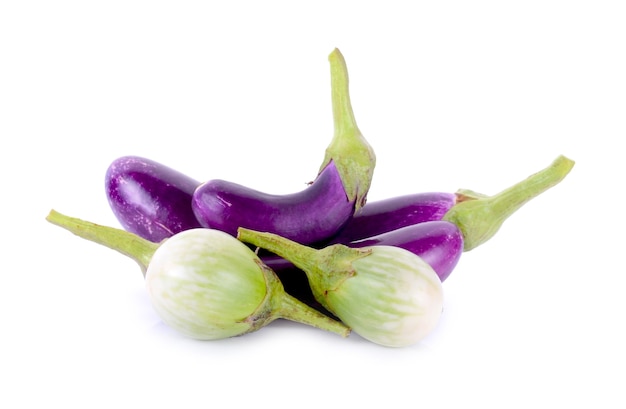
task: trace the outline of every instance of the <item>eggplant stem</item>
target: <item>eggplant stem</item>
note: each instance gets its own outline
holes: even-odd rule
[[[276,234],[256,231],[250,229],[240,227],[236,235],[239,240],[269,251],[291,262],[297,266],[305,266],[309,267],[311,263],[315,260],[318,250],[301,244]]]
[[[82,238],[96,243],[117,251],[135,260],[139,265],[145,278],[148,265],[154,253],[159,245],[127,231],[111,227],[100,225],[87,221],[65,215],[53,210],[51,210],[46,218],[47,221],[65,229]]]
[[[301,323],[337,334],[343,337],[347,337],[351,333],[351,328],[339,321],[329,317],[307,305],[286,293],[284,293],[284,296],[275,298],[276,302],[276,311],[280,318],[286,319],[292,321]]]
[[[335,48],[328,58],[330,64],[331,80],[331,95],[334,129],[334,135],[325,152],[325,156],[319,171],[320,173],[332,160],[338,171],[349,201],[355,203],[355,211],[359,210],[364,204],[372,181],[376,158],[374,151],[362,134],[357,125],[352,108],[349,90],[349,79],[347,67],[344,57],[339,50]]]
[[[493,196],[484,196],[468,190],[458,190],[460,195],[471,193],[469,200],[460,201],[445,214],[442,219],[455,223],[462,232],[464,240],[464,251],[469,251],[486,242],[497,232],[505,220],[526,203],[562,181],[574,166],[575,162],[560,154],[549,166]]]
[[[317,249],[303,245],[287,238],[271,233],[256,231],[240,227],[237,236],[239,240],[265,249],[285,259],[303,271],[306,275],[315,298],[323,304],[322,300],[326,298],[325,290],[332,290],[340,287],[343,282],[355,274],[352,264],[356,260],[372,254],[371,248],[353,248],[340,244],[330,245],[322,249]]]

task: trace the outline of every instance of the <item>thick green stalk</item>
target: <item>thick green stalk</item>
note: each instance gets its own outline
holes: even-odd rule
[[[328,246],[320,250],[309,247],[275,234],[255,231],[239,227],[237,238],[242,241],[267,250],[291,262],[306,274],[313,293],[318,300],[324,297],[324,291],[337,288],[347,279],[353,276],[355,273],[352,263],[356,260],[369,255],[372,249],[350,248],[340,244]]]
[[[46,220],[71,232],[80,237],[102,245],[119,252],[131,258],[137,262],[145,276],[148,264],[159,245],[144,239],[139,236],[121,229],[99,225],[94,223],[64,215],[52,209],[46,219]]]
[[[326,150],[324,160],[321,166],[320,171],[333,161],[338,171],[349,200],[355,202],[356,211],[365,204],[367,194],[370,188],[376,161],[375,152],[363,136],[356,123],[353,113],[349,91],[349,78],[346,63],[343,56],[337,48],[329,56],[331,72],[331,93],[334,128],[334,136]]]
[[[550,166],[530,176],[526,179],[512,186],[493,196],[484,196],[468,191],[461,190],[460,193],[471,193],[469,200],[465,200],[452,207],[442,219],[455,223],[463,233],[464,239],[464,251],[469,251],[489,240],[499,229],[504,221],[526,203],[563,180],[573,167],[575,162],[563,156],[558,156]]]
[[[331,72],[331,96],[335,135],[340,135],[346,138],[357,138],[361,133],[356,123],[351,103],[349,91],[349,77],[346,63],[344,57],[337,48],[328,56]]]
[[[259,315],[268,317],[266,321],[257,323],[259,328],[276,319],[281,318],[315,327],[324,330],[335,333],[346,338],[352,330],[342,322],[329,317],[314,309],[292,296],[285,292],[283,285],[277,275],[267,266],[261,265],[266,279],[266,283],[268,287],[268,296],[270,304],[269,315],[263,314]]]

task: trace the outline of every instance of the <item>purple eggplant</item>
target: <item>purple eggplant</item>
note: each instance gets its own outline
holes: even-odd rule
[[[448,210],[452,208],[457,202],[457,195],[453,193],[427,192],[400,196],[369,202],[356,214],[349,221],[331,241],[331,243],[347,243],[374,236],[408,226],[428,221],[441,220]]]
[[[243,226],[262,226],[264,231],[279,232],[284,236],[301,242],[312,243],[325,239],[348,221],[354,212],[354,202],[350,202],[347,197],[336,168],[332,161],[319,175],[312,184],[300,192],[287,195],[271,195],[223,180],[211,180],[198,188],[193,197],[193,207],[198,219],[202,220],[206,227],[215,228],[236,236],[238,227]]]
[[[238,227],[274,233],[302,244],[311,244],[325,240],[336,234],[365,203],[371,182],[376,160],[374,152],[357,127],[352,110],[348,87],[348,76],[345,60],[336,48],[329,56],[331,71],[331,96],[333,110],[334,136],[326,149],[324,158],[314,181],[302,191],[286,195],[269,194],[234,183],[221,180],[209,180],[197,188],[192,199],[192,206],[195,216],[204,227],[222,230],[236,237]]]
[[[345,244],[399,229],[414,224],[438,220],[445,220],[455,223],[463,233],[465,251],[469,251],[490,239],[498,230],[504,221],[530,200],[557,184],[567,175],[574,165],[573,161],[563,156],[559,156],[547,167],[524,180],[493,196],[489,196],[466,189],[460,189],[455,193],[444,193],[436,192],[405,195],[368,203],[330,240],[326,244],[340,243]]]
[[[377,245],[386,245],[404,248],[419,256],[433,268],[443,283],[457,265],[463,251],[463,237],[458,227],[453,223],[442,220],[435,220],[407,226],[391,231],[367,238],[349,243],[349,247],[358,248]]]
[[[159,242],[179,232],[193,228],[201,227],[192,210],[191,203],[193,192],[201,183],[181,173],[154,161],[136,156],[126,156],[114,160],[106,171],[105,180],[105,190],[109,204],[114,214],[124,229],[153,242]]]

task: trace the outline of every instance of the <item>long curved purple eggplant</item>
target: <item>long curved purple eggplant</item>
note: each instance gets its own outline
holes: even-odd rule
[[[354,203],[348,200],[334,163],[332,161],[319,175],[312,184],[300,192],[287,195],[273,195],[221,180],[212,180],[199,187],[193,197],[193,207],[198,217],[206,227],[215,228],[236,236],[238,227],[261,226],[264,231],[279,232],[283,236],[304,243],[312,243],[325,239],[348,221],[354,212]]]
[[[331,90],[334,128],[335,132],[316,177],[312,184],[300,192],[286,195],[273,195],[222,180],[209,180],[197,188],[192,199],[192,206],[195,216],[204,227],[218,229],[235,236],[239,227],[273,233],[303,244],[312,244],[330,238],[364,205],[372,178],[376,158],[373,150],[356,125],[349,96],[347,67],[340,51],[336,49],[328,56],[331,67]]]
[[[179,232],[193,228],[202,227],[194,215],[191,206],[192,194],[201,183],[173,169],[151,160],[136,156],[126,156],[114,160],[107,169],[105,177],[105,190],[109,204],[114,214],[124,229],[153,242],[159,242]]]

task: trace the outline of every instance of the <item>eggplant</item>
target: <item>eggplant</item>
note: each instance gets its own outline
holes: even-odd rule
[[[454,193],[430,192],[405,195],[367,203],[333,238],[327,241],[325,245],[340,243],[345,244],[399,229],[414,224],[438,220],[445,220],[456,224],[462,232],[464,241],[464,251],[469,251],[488,241],[499,229],[503,223],[507,219],[526,203],[562,181],[576,163],[561,154],[547,167],[502,191],[494,195],[490,196],[467,189],[460,189]]]
[[[352,248],[339,244],[319,249],[312,248],[270,233],[254,231],[240,228],[237,236],[241,241],[267,250],[291,261],[306,274],[314,297],[321,305],[363,338],[381,345],[392,347],[408,346],[421,340],[435,328],[443,310],[443,289],[441,281],[435,271],[420,257],[411,252],[395,246],[377,245],[358,248]]]
[[[355,203],[348,200],[334,163],[332,161],[319,175],[313,183],[300,192],[287,195],[273,195],[257,191],[231,182],[215,179],[205,183],[197,189],[193,196],[192,207],[198,219],[202,221],[205,227],[219,229],[236,237],[238,226],[262,226],[264,231],[279,232],[284,236],[301,242],[312,243],[325,239],[346,223],[352,217]]]
[[[328,243],[348,243],[374,236],[408,226],[429,221],[440,220],[457,202],[458,197],[456,193],[436,192],[425,192],[399,196],[366,203],[359,213],[354,215],[333,239]]]
[[[333,112],[334,136],[326,149],[323,161],[313,182],[302,191],[285,195],[269,194],[231,182],[217,179],[206,181],[195,190],[192,199],[192,210],[202,226],[224,231],[236,237],[238,227],[270,232],[303,244],[311,244],[328,239],[337,233],[365,203],[371,182],[376,160],[375,153],[358,128],[352,110],[348,87],[348,76],[345,60],[336,48],[329,56],[331,71],[331,96]]]
[[[192,195],[200,182],[173,169],[155,161],[137,156],[124,156],[113,161],[108,168],[105,175],[105,190],[108,202],[114,214],[124,229],[152,242],[158,243],[165,239],[185,230],[201,227],[191,208]]]
[[[326,316],[288,295],[274,273],[263,265],[256,254],[245,244],[224,232],[208,229],[192,229],[181,232],[160,243],[154,243],[127,231],[94,223],[62,214],[52,209],[46,220],[82,238],[116,251],[136,261],[144,275],[146,288],[155,311],[168,326],[191,338],[201,340],[214,340],[243,335],[260,329],[277,319],[285,319],[319,328],[347,337],[351,330],[344,324]]]
[[[350,242],[341,243],[353,248],[359,248],[382,245],[399,247],[409,251],[421,257],[425,262],[431,266],[442,282],[446,280],[453,271],[458,263],[463,252],[463,237],[460,230],[455,224],[441,220],[434,220],[406,226],[401,228],[363,239]],[[291,261],[273,254],[261,256],[262,261],[276,273],[288,293],[315,309],[333,318],[334,314],[327,310],[314,296],[305,272],[295,266]]]

